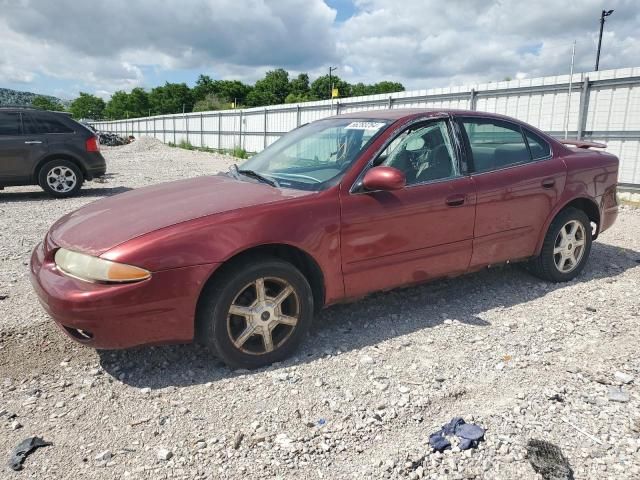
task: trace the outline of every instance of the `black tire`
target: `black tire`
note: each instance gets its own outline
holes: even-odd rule
[[[196,320],[197,339],[212,348],[217,356],[231,368],[255,369],[285,359],[295,351],[308,331],[313,318],[313,296],[311,288],[306,278],[299,270],[289,263],[276,258],[248,258],[227,266],[201,294]],[[230,314],[231,303],[242,304],[241,297],[246,296],[247,305],[255,305],[259,301],[251,295],[257,295],[257,281],[264,278],[264,291],[268,301],[276,301],[271,292],[278,292],[282,282],[289,285],[293,291],[286,299],[287,307],[297,314],[297,325],[293,326],[277,324],[269,334],[273,347],[273,351],[267,351],[267,341],[262,333],[251,335],[240,348],[233,341],[240,342],[241,334],[249,330],[250,322],[257,324],[279,318],[286,302],[282,302],[280,309],[271,313],[272,318],[258,317],[259,311],[251,318]],[[248,354],[249,347],[254,348]],[[247,306],[257,311],[256,307]],[[296,317],[292,314],[289,318]]]
[[[41,188],[49,195],[56,198],[64,198],[76,195],[82,186],[84,181],[84,177],[82,172],[77,165],[70,161],[63,159],[55,159],[48,162],[41,167],[38,176],[38,182]],[[56,169],[60,169],[61,173],[73,173],[66,177],[68,179],[64,185],[50,181],[49,174]],[[70,183],[73,179],[73,184]]]
[[[581,210],[570,207],[561,211],[551,223],[548,230],[539,256],[535,257],[529,262],[529,266],[532,273],[542,279],[554,282],[566,282],[571,280],[577,276],[583,269],[588,259],[590,253],[592,242],[592,229],[590,221],[587,215]],[[557,264],[557,259],[562,262],[562,254],[554,254],[554,250],[562,228],[563,229],[571,222],[578,222],[582,225],[584,236],[584,241],[583,250],[578,261],[570,271],[561,271]],[[571,243],[569,242],[568,248],[571,248]]]

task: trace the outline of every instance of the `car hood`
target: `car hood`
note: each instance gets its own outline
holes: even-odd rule
[[[52,227],[48,237],[59,246],[93,255],[99,255],[116,246],[131,239],[162,228],[198,218],[243,208],[271,203],[311,194],[314,192],[275,188],[265,184],[234,179],[222,174],[166,183],[137,189],[91,203],[59,219]]]

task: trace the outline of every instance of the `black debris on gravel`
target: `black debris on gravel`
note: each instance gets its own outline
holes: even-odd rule
[[[445,437],[450,436],[454,436],[458,437],[460,450],[465,450],[477,447],[478,443],[484,439],[485,429],[477,425],[466,423],[462,417],[454,417],[451,421],[446,424],[439,430],[430,435],[429,439],[429,443],[435,452],[441,452],[450,448],[452,443]]]
[[[14,448],[11,454],[9,464],[10,468],[16,471],[22,470],[24,461],[29,454],[38,448],[52,445],[52,443],[45,441],[39,437],[29,437],[24,440]]]
[[[528,443],[526,448],[527,452],[527,457],[535,472],[541,475],[544,480],[574,480],[574,475],[571,466],[559,447],[549,442],[543,440],[531,439]]]

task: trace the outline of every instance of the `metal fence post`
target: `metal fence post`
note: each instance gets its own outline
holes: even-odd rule
[[[580,95],[579,115],[578,122],[577,140],[581,140],[583,137],[584,131],[586,127],[586,123],[588,112],[589,106],[590,86],[589,77],[585,75]]]
[[[240,110],[239,115],[239,147],[242,148],[243,148],[243,140],[242,136],[243,132],[242,126],[243,116],[243,112],[244,111]]]
[[[200,113],[200,146],[201,148],[204,147],[204,130],[203,117],[203,113]]]
[[[476,110],[477,96],[477,92],[473,87],[470,91],[469,102],[469,110],[475,111]]]
[[[189,134],[189,123],[188,125],[189,120],[186,113],[184,113],[185,128],[186,134],[186,139],[187,143],[190,143]]]
[[[217,147],[220,151],[222,149],[221,145],[221,141],[222,121],[222,115],[221,111],[218,115],[218,142]]]
[[[388,109],[392,109],[393,99],[390,95],[388,98],[388,106],[387,104]]]
[[[175,116],[172,116],[172,120],[173,138],[173,143],[176,144],[176,127]]]
[[[162,119],[162,129],[163,139],[163,143],[166,143],[166,129],[165,120],[165,116],[163,116]]]
[[[264,132],[263,141],[263,149],[266,148],[267,144],[267,118],[268,112],[266,108],[264,110],[264,123],[263,127]]]
[[[296,106],[296,127],[299,127],[301,123],[301,108],[299,104],[297,105]]]

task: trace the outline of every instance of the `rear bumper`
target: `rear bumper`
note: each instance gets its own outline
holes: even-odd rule
[[[53,251],[46,253],[41,243],[32,254],[30,270],[32,284],[43,307],[65,334],[83,344],[100,349],[118,349],[150,344],[181,343],[192,341],[194,336],[194,320],[197,302],[201,289],[216,265],[204,265],[168,270],[154,273],[150,279],[138,283],[117,285],[98,284],[77,280],[60,273],[53,261]]]
[[[91,180],[105,175],[107,167],[106,162],[104,158],[100,152],[92,152],[87,154],[87,158],[85,163],[85,167],[87,180]]]
[[[601,215],[599,233],[603,232],[612,226],[615,222],[617,218],[619,209],[617,197],[616,186],[607,189],[601,200]]]

